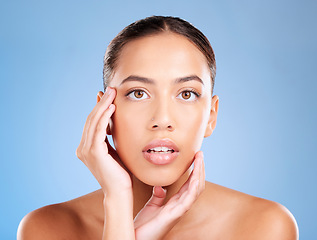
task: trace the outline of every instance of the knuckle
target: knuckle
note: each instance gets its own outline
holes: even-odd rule
[[[81,161],[82,159],[82,153],[81,149],[82,151],[81,147],[78,147],[76,150],[76,155]]]

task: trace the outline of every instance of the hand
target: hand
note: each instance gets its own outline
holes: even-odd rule
[[[153,195],[136,217],[134,221],[135,235],[137,240],[155,240],[162,239],[184,214],[188,211],[204,189],[205,187],[205,173],[203,159],[203,153],[200,151],[196,153],[194,163],[194,168],[189,178],[177,193],[164,205],[163,204],[167,192],[161,187],[155,186],[153,189]]]
[[[124,168],[116,152],[109,143],[106,137],[106,130],[108,126],[110,118],[115,110],[115,105],[112,103],[116,95],[115,89],[108,87],[105,93],[89,115],[85,124],[81,141],[76,151],[76,154],[81,161],[87,166],[99,183],[105,194],[120,194],[125,191],[132,191],[132,186],[131,179],[128,172]]]

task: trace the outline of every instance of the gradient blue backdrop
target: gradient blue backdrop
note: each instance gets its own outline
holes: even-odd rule
[[[205,153],[207,180],[247,193],[279,202],[287,207],[296,218],[299,226],[301,239],[313,239],[316,235],[317,194],[316,187],[316,76],[317,32],[316,1],[288,1],[284,0],[250,1],[186,1],[182,0],[170,1],[61,1],[14,1],[1,1],[0,14],[0,49],[1,59],[0,64],[1,136],[0,141],[1,170],[0,225],[1,239],[14,239],[19,222],[26,213],[45,205],[65,201],[98,189],[98,184],[85,166],[76,158],[75,151],[79,143],[86,118],[95,105],[97,92],[102,89],[102,71],[103,57],[107,44],[123,27],[136,20],[151,15],[168,15],[179,16],[191,22],[206,34],[215,50],[218,69],[214,94],[220,95],[220,104],[218,124],[215,133],[204,142],[203,149]]]

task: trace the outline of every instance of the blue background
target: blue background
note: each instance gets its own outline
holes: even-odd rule
[[[182,0],[142,1],[61,1],[14,1],[1,1],[0,14],[0,64],[1,136],[0,141],[1,170],[0,225],[1,239],[14,239],[19,222],[26,213],[45,205],[65,201],[98,189],[98,184],[89,171],[76,157],[75,151],[79,143],[86,118],[95,105],[97,92],[102,89],[102,73],[103,55],[109,42],[123,27],[136,20],[153,15],[168,15],[179,16],[191,22],[209,38],[216,54],[217,72],[215,92],[220,98],[220,107],[217,127],[213,135],[204,142],[203,149],[205,153],[207,180],[250,194],[276,201],[286,206],[293,214],[298,222],[301,239],[313,239],[317,230],[316,151],[316,99],[317,1],[288,1],[284,0],[250,1],[186,1]]]

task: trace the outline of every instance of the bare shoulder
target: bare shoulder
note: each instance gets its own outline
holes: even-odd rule
[[[261,239],[298,240],[298,230],[296,220],[288,209],[279,203],[256,197],[250,196],[250,199],[246,201],[245,209],[241,214],[246,220],[245,230],[252,236],[257,239]]]
[[[254,236],[258,237],[258,239],[263,239],[298,240],[298,229],[296,221],[294,217],[288,209],[282,205],[276,202],[271,201],[254,197],[250,205],[250,209],[248,210],[250,218],[249,223],[251,227],[258,230],[254,232]],[[254,220],[252,223],[252,219]]]
[[[44,239],[48,240],[53,239],[88,239],[87,234],[89,234],[89,229],[96,230],[95,233],[98,233],[97,229],[92,229],[97,227],[99,222],[99,224],[103,225],[103,219],[99,219],[98,216],[94,215],[95,210],[90,208],[89,202],[92,201],[96,202],[96,193],[92,193],[73,200],[57,204],[49,205],[38,209],[31,212],[24,217],[20,223],[18,230],[17,237],[18,240],[26,240],[33,239],[31,240]]]
[[[80,222],[80,220],[77,214],[63,203],[58,204],[50,205],[33,211],[25,216],[22,220],[19,226],[18,231],[18,240],[39,239],[60,239],[64,237],[66,239],[72,239],[70,235],[71,232],[76,229]]]
[[[220,225],[230,230],[229,235],[235,236],[234,239],[255,239],[272,240],[276,239],[283,240],[298,240],[298,227],[295,219],[289,210],[279,203],[256,197],[215,184],[206,182],[206,188],[205,199],[211,200],[215,207],[211,207],[214,215],[216,211]]]

